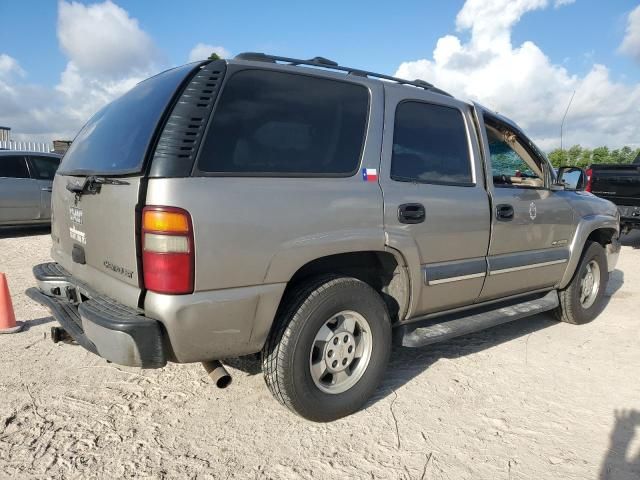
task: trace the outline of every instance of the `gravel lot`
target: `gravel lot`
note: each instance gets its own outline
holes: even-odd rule
[[[606,311],[590,325],[576,326],[555,323],[549,315],[541,315],[424,349],[395,349],[387,380],[365,410],[332,424],[312,424],[291,414],[273,400],[263,384],[257,360],[229,361],[235,382],[226,390],[216,390],[200,365],[171,365],[158,371],[114,366],[74,345],[51,343],[48,333],[53,321],[47,310],[28,299],[22,292],[33,284],[30,267],[49,258],[50,239],[47,231],[0,231],[0,271],[7,273],[17,318],[27,322],[27,330],[21,334],[0,336],[0,478],[234,478],[525,479],[639,479],[640,471],[640,231],[626,237],[618,268],[611,276]]]

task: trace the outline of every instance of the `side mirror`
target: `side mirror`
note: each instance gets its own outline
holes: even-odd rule
[[[583,191],[587,184],[587,175],[585,170],[579,167],[571,166],[563,166],[558,168],[557,181],[557,185],[563,186],[565,190],[578,191]]]

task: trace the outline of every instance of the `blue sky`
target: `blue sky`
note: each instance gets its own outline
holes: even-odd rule
[[[260,51],[305,58],[322,55],[345,64],[392,74],[398,72],[430,74],[445,81],[449,78],[442,71],[418,70],[415,61],[423,59],[431,62],[438,40],[448,35],[457,37],[467,53],[474,50],[473,27],[461,27],[456,16],[465,9],[485,7],[481,0],[404,1],[387,4],[359,1],[281,2],[143,1],[122,0],[113,2],[151,39],[153,65],[143,65],[146,73],[186,62],[192,49],[199,43],[222,47],[232,54],[244,51]],[[515,51],[525,42],[532,42],[548,60],[548,65],[566,70],[567,78],[576,77],[575,86],[566,86],[567,80],[558,80],[568,89],[574,88],[593,71],[595,65],[605,65],[609,84],[627,86],[633,94],[640,81],[640,60],[632,55],[620,53],[619,48],[629,27],[629,15],[640,3],[636,0],[512,0],[521,5],[517,19],[506,26]],[[83,70],[70,51],[61,47],[58,19],[60,4],[54,1],[28,0],[14,1],[0,0],[0,18],[4,19],[0,33],[0,53],[11,57],[19,67],[11,80],[14,85],[38,89],[42,93],[63,83],[61,76],[73,61],[86,86],[90,83],[96,89],[100,79]],[[474,90],[471,84],[448,89],[478,100],[496,99]],[[96,44],[95,56],[101,56],[99,32],[87,35],[87,43]],[[509,0],[485,0],[485,5],[498,7],[493,18],[500,22],[501,4]],[[636,132],[624,138],[626,142],[640,142]],[[12,120],[0,113],[0,123]],[[537,124],[525,117],[523,124]],[[101,2],[79,2],[89,6]],[[495,75],[500,76],[503,72],[495,69]],[[497,105],[510,113],[512,109]],[[125,80],[121,70],[119,80]]]
[[[387,11],[375,2],[355,1],[330,1],[301,3],[292,1],[268,2],[224,2],[198,1],[180,2],[187,7],[179,9],[176,2],[167,0],[151,1],[116,1],[130,13],[151,36],[165,54],[169,64],[185,64],[189,50],[198,42],[223,46],[234,54],[244,51],[263,51],[288,56],[307,57],[322,55],[344,63],[390,74],[394,73],[400,63],[409,58],[421,58],[430,53],[438,38],[455,30],[455,15],[464,4],[464,0],[410,1],[392,3],[393,11]],[[533,39],[555,63],[563,63],[574,72],[585,73],[595,61],[609,65],[616,77],[640,80],[640,68],[629,58],[615,52],[625,32],[625,17],[639,2],[632,0],[580,0],[568,7],[531,12],[513,30],[514,44]],[[31,0],[12,1],[2,0],[0,4],[0,18],[14,18],[0,29],[0,50],[18,59],[31,78],[49,85],[55,85],[66,63],[66,58],[59,48],[56,36],[57,3],[53,1]]]

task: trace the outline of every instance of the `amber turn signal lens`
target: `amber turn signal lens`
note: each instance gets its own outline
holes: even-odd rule
[[[178,212],[164,211],[146,210],[143,213],[143,229],[147,231],[164,232],[175,232],[184,233],[189,232],[189,222],[186,214]]]

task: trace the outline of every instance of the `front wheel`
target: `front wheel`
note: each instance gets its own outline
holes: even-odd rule
[[[373,393],[381,380],[389,359],[391,344],[391,327],[386,307],[380,295],[366,283],[351,277],[326,277],[309,281],[290,292],[278,316],[277,323],[264,348],[262,355],[263,371],[266,383],[275,398],[294,412],[312,421],[331,421],[357,411]]]
[[[567,287],[559,292],[560,305],[555,312],[558,319],[571,324],[582,324],[590,322],[599,314],[603,307],[603,301],[608,279],[607,261],[604,249],[599,243],[589,242],[586,246],[573,278]]]

